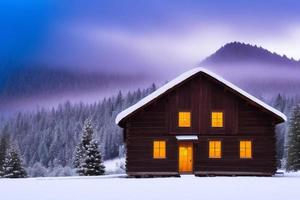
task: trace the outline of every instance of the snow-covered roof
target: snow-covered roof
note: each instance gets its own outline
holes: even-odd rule
[[[273,113],[285,121],[287,120],[287,117],[281,112],[270,106],[252,95],[241,89],[237,86],[224,79],[220,76],[204,68],[198,67],[193,69],[192,69],[180,75],[176,78],[167,83],[155,91],[139,101],[135,104],[128,108],[118,114],[115,120],[115,123],[118,124],[123,119],[135,111],[144,106],[158,97],[179,84],[190,77],[200,72],[202,72],[214,78],[225,85],[234,90],[243,96],[256,103],[264,108],[269,111]]]
[[[175,139],[180,140],[198,140],[198,136],[194,135],[179,135],[175,137],[177,138]]]

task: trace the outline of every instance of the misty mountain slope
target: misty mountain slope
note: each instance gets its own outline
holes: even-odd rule
[[[123,84],[127,82],[133,78],[137,79],[141,76],[127,75],[110,74],[100,73],[90,73],[70,71],[65,70],[36,67],[32,67],[28,68],[23,68],[15,70],[11,73],[5,75],[10,76],[5,78],[6,82],[0,86],[0,95],[3,97],[17,97],[28,96],[38,94],[55,94],[62,91],[69,90],[77,90],[90,89],[96,87],[106,87],[110,85],[115,82],[119,82]]]
[[[80,101],[89,98],[93,101],[97,101],[105,96],[110,95],[118,90],[125,90],[145,80],[145,76],[141,75],[114,74],[102,72],[94,72],[70,71],[63,69],[59,69],[40,67],[17,67],[13,69],[2,70],[6,73],[0,74],[0,100],[0,112],[5,111],[10,112],[12,106],[17,111],[17,107],[22,108],[25,103],[35,105],[34,108],[39,102],[43,106],[46,104],[52,105],[54,101],[57,102],[63,102],[69,99],[71,100],[80,97]]]
[[[296,61],[285,56],[281,56],[275,53],[272,53],[264,48],[237,42],[233,42],[225,45],[201,62],[199,66],[204,66],[219,74],[246,90],[257,96],[261,96],[265,98],[281,93],[285,95],[300,95],[300,61]]]

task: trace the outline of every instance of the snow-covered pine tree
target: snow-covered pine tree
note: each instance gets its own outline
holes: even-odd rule
[[[6,156],[5,162],[4,165],[4,177],[7,178],[23,178],[27,176],[27,174],[25,170],[22,165],[22,160],[21,160],[19,151],[16,147],[15,145],[11,145]]]
[[[83,161],[82,166],[84,169],[84,175],[87,176],[94,176],[103,175],[105,172],[105,168],[102,161],[102,157],[99,151],[98,145],[97,141],[95,141],[93,140],[87,147],[85,158]]]
[[[82,132],[82,137],[81,142],[84,148],[87,145],[89,145],[93,138],[93,132],[94,132],[92,124],[90,119],[89,118],[85,120]]]
[[[82,143],[80,143],[76,146],[73,159],[73,167],[77,169],[79,169],[79,168],[84,157],[84,153],[85,153]]]
[[[285,149],[285,138],[287,134],[287,128],[288,124],[287,123],[284,123],[277,125],[275,129],[276,137],[276,146],[277,164],[277,168],[281,168],[283,167],[286,160],[284,159]],[[282,94],[279,94],[271,100],[270,104],[274,106],[273,107],[277,109],[283,113],[288,114],[287,108],[288,106],[288,102],[286,97],[281,95]]]
[[[9,143],[9,139],[8,135],[5,134],[0,137],[0,177],[3,177],[4,175],[4,165],[7,151]]]
[[[74,161],[73,162],[74,166],[77,170],[77,174],[84,176],[99,175],[103,175],[104,173],[104,166],[102,162],[102,157],[99,151],[98,144],[97,142],[93,140],[93,134],[94,132],[92,124],[90,119],[87,119],[84,123],[81,141],[76,148]]]
[[[288,136],[287,155],[286,170],[289,171],[295,171],[300,170],[300,106],[299,104],[294,107],[294,108],[290,118]]]
[[[84,125],[82,130],[82,134],[80,142],[76,147],[75,149],[73,161],[73,167],[77,169],[77,173],[81,175],[83,175],[80,168],[83,161],[84,160],[87,147],[90,143],[92,139],[93,129],[92,130],[92,125],[90,119],[86,119],[88,120],[85,120]]]

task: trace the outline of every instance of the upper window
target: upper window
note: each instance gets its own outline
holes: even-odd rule
[[[244,141],[240,141],[240,158],[252,158],[252,141],[246,140],[242,140]]]
[[[153,142],[153,158],[156,159],[162,159],[166,158],[166,141],[161,140],[157,140]]]
[[[212,127],[216,127],[218,128],[223,127],[223,120],[224,122],[223,117],[223,112],[212,112],[211,115],[211,125]]]
[[[221,141],[209,141],[209,158],[221,158]]]
[[[178,117],[178,126],[181,127],[190,127],[191,125],[191,113],[189,112],[179,112]]]

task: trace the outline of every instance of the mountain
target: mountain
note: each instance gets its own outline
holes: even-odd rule
[[[225,78],[259,97],[269,98],[279,93],[290,96],[291,95],[300,95],[300,62],[293,59],[290,59],[285,56],[281,56],[275,53],[273,53],[264,48],[248,44],[237,42],[233,42],[225,45],[219,49],[213,54],[205,59],[200,64],[200,66],[204,66],[221,75]]]
[[[285,56],[281,56],[275,53],[273,53],[263,48],[256,45],[252,45],[238,42],[233,42],[225,45],[218,50],[213,54],[207,58],[201,63],[206,64],[223,64],[227,63],[228,64],[251,63],[257,63],[269,65],[273,65],[277,66],[280,65],[295,66],[300,67],[300,61],[297,61],[292,58],[290,59]]]

